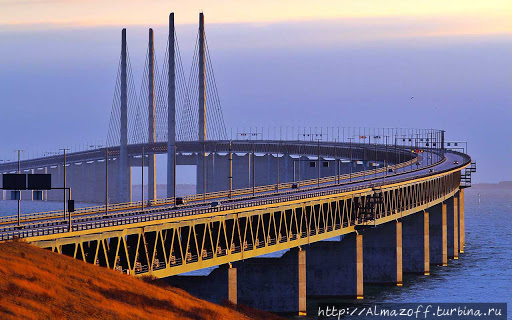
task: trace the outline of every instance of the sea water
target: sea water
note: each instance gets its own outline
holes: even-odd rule
[[[452,302],[457,303],[484,302],[503,302],[512,303],[512,189],[486,188],[473,187],[465,190],[465,208],[466,242],[465,252],[459,255],[459,260],[449,260],[447,266],[431,266],[431,272],[429,276],[404,274],[403,287],[385,286],[364,286],[364,304],[381,303]],[[63,206],[63,202],[29,201],[21,201],[21,213],[61,210]],[[307,306],[308,316],[300,319],[317,319],[318,303],[327,302],[361,302],[353,300],[321,299],[308,298]],[[0,216],[17,214],[17,201],[7,200],[0,202]],[[77,203],[76,207],[82,207],[95,205],[87,203]]]

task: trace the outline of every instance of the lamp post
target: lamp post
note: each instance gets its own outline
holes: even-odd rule
[[[318,149],[317,160],[318,172],[317,181],[317,185],[319,188],[320,184],[320,177],[321,173],[320,164],[320,139],[317,138],[318,146],[317,151]]]
[[[177,169],[176,171],[177,162],[176,164],[177,157],[176,153],[177,149],[177,145],[175,143],[174,145],[174,151],[173,155],[174,159],[173,174],[173,196],[174,206],[176,206],[176,193],[177,181],[176,177]]]
[[[280,141],[277,145],[277,155],[276,153],[277,159],[277,180],[276,189],[277,193],[279,192],[280,178],[280,160],[279,156],[280,148]]]
[[[62,148],[58,150],[64,151],[63,152],[63,185],[64,191],[63,189],[64,195],[64,210],[63,215],[64,213],[64,220],[66,217],[67,206],[66,199],[66,151],[68,151],[71,149],[67,148]]]
[[[386,155],[384,161],[385,159],[385,163],[384,167],[386,172],[385,174],[387,178],[388,171],[388,167],[387,169],[388,163],[388,137],[390,136],[386,135],[384,136],[385,138],[385,151]]]
[[[206,194],[207,190],[206,181],[206,143],[207,142],[203,141],[203,154],[202,158],[203,164],[203,171],[202,169],[203,175],[203,202],[206,203]],[[231,177],[231,173],[230,171],[230,175]]]
[[[229,191],[228,198],[231,199],[232,195],[233,183],[232,160],[233,162],[232,155],[232,142],[230,139],[229,144],[229,160],[228,158],[229,164],[229,174],[228,178],[229,182]]]
[[[108,195],[108,163],[109,159],[108,155],[109,155],[108,147],[106,147],[105,150],[105,215],[108,215],[109,193]]]
[[[398,134],[395,134],[394,145],[395,154],[394,163],[396,164],[400,162],[398,157],[398,153],[397,144]]]
[[[142,144],[142,148],[141,165],[141,201],[142,211],[144,211],[144,169],[144,156],[145,158],[144,151],[144,147]]]
[[[17,214],[17,223],[18,227],[20,227],[21,213],[20,204],[21,206],[21,190],[19,190],[17,191],[18,195],[18,199]],[[18,149],[17,148],[18,162],[18,174],[21,174],[21,152],[24,150]]]
[[[255,146],[253,142],[252,144],[252,169],[252,195],[255,196]]]
[[[349,166],[349,180],[351,183],[352,179],[352,160],[352,142],[354,139],[354,137],[350,137],[346,138],[349,140],[349,161],[350,159]]]

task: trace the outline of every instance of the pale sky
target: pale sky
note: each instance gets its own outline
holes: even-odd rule
[[[103,144],[107,134],[119,60],[121,28],[127,26],[129,49],[137,91],[140,86],[147,47],[147,28],[154,27],[157,58],[162,59],[166,42],[168,13],[174,11],[176,15],[177,31],[185,72],[188,77],[196,38],[198,13],[204,10],[208,44],[227,128],[257,126],[394,127],[434,128],[447,130],[448,139],[469,141],[469,152],[479,164],[474,182],[511,180],[512,102],[512,0],[420,0],[329,0],[323,1],[277,0],[196,1],[0,0],[0,160],[14,160],[16,148],[24,149],[27,157],[65,147],[76,149],[78,145]],[[157,182],[165,184],[165,161],[161,162]],[[180,183],[192,182],[193,178],[177,171]]]
[[[453,28],[444,30],[448,33],[452,32],[470,34],[510,33],[512,28],[512,1],[508,0],[354,0],[325,0],[321,1],[301,0],[230,0],[203,1],[191,0],[183,1],[155,0],[151,1],[131,0],[0,0],[0,24],[9,25],[53,24],[98,26],[99,25],[149,25],[165,24],[167,14],[171,11],[176,12],[176,24],[197,23],[197,12],[205,11],[209,23],[260,23],[331,19],[371,18],[382,17],[422,19],[429,18],[451,20]]]

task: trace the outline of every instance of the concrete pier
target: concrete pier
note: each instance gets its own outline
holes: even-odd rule
[[[295,248],[287,252],[281,258],[255,258],[233,264],[237,267],[238,273],[238,303],[247,305],[256,308],[276,312],[299,312],[299,314],[306,314],[306,252]]]
[[[465,218],[464,197],[464,189],[460,189],[459,194],[459,233],[460,231],[459,240],[459,251],[460,253],[464,253],[465,241]]]
[[[308,296],[315,296],[319,297],[330,296],[347,297],[363,299],[363,236],[353,233],[345,236],[339,241],[322,241],[310,244],[308,247],[307,272],[307,280]]]
[[[295,248],[287,252],[280,258],[254,258],[233,263],[231,268],[227,264],[215,269],[207,276],[177,276],[166,279],[169,284],[181,288],[194,295],[212,302],[219,303],[226,299],[233,303],[237,303],[264,310],[275,312],[297,312],[301,315],[306,314],[306,251]]]
[[[459,230],[458,226],[459,222],[458,197],[458,192],[456,195],[447,201],[447,258],[458,259],[459,251]]]
[[[403,272],[418,273],[429,275],[430,273],[430,250],[429,227],[429,212],[426,211],[407,216],[402,219],[403,235]]]
[[[172,285],[185,290],[191,294],[200,298],[216,303],[221,303],[222,301],[230,298],[235,299],[237,295],[233,296],[233,293],[236,293],[235,286],[237,286],[236,272],[236,268],[230,268],[229,265],[221,265],[206,276],[176,276],[165,279],[167,282]]]
[[[430,221],[429,225],[430,231],[430,260],[431,264],[447,266],[447,206],[446,202],[434,206],[430,210]]]
[[[382,284],[402,285],[402,223],[398,221],[384,224],[375,228],[369,228],[363,232],[364,239],[363,242],[363,278],[365,283]]]
[[[238,292],[237,285],[237,269],[230,266],[228,270],[228,301],[233,304],[237,305],[237,290]]]

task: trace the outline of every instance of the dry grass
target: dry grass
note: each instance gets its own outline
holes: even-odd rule
[[[204,301],[190,295],[182,290],[156,283],[150,279],[141,280],[106,269],[92,265],[20,242],[0,243],[0,319],[167,319],[227,319],[278,319],[274,315],[247,308],[239,312],[232,306],[221,306]]]

